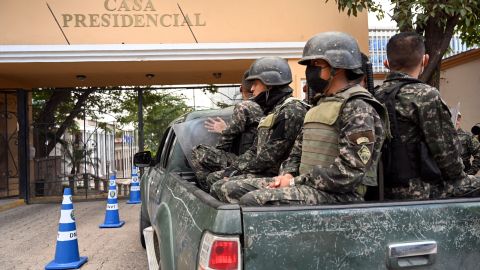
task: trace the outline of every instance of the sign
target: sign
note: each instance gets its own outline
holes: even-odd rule
[[[194,26],[206,26],[207,24],[201,13],[184,13],[178,4],[180,12],[170,13],[157,9],[152,1],[138,0],[129,1],[125,0],[120,1],[114,0],[105,0],[103,3],[103,13],[77,13],[73,12],[60,14],[60,18],[56,18],[61,22],[61,27],[66,28],[75,27],[73,28],[87,27],[91,28],[108,27],[171,27]]]

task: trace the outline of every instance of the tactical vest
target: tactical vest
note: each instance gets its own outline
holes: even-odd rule
[[[240,155],[246,152],[252,146],[254,141],[257,134],[257,130],[258,122],[255,122],[245,127],[245,131],[243,132],[233,140],[232,147],[232,151],[230,151],[236,154],[236,155]]]
[[[303,106],[309,107],[309,105],[298,99],[293,97],[289,97],[277,108],[276,108],[269,114],[261,119],[258,125],[258,132],[257,134],[258,138],[258,142],[257,144],[258,148],[257,152],[260,152],[268,139],[270,137],[273,125],[274,125],[279,112],[288,104],[292,102],[299,102],[303,104],[305,105]]]
[[[385,124],[388,120],[385,108],[377,101],[372,96],[368,91],[357,85],[330,97],[325,97],[319,100],[316,106],[309,110],[305,116],[302,149],[301,162],[299,170],[300,174],[308,173],[316,164],[322,167],[327,168],[334,163],[335,158],[339,157],[339,149],[338,140],[340,128],[338,118],[348,100],[355,98],[360,98],[373,106]],[[372,162],[371,168],[367,171],[362,183],[369,186],[377,186],[377,168],[378,158]]]
[[[395,108],[396,102],[396,97],[401,88],[409,84],[418,83],[423,83],[422,81],[411,78],[401,78],[397,83],[393,84],[388,88],[376,95],[376,98],[385,105],[388,113],[392,138],[386,140],[382,148],[382,161],[386,187],[392,187],[400,185],[409,186],[409,180],[419,178],[424,181],[433,182],[441,182],[441,172],[436,162],[431,155],[423,137],[419,142],[411,143],[406,143],[401,141],[401,134],[404,134],[408,126],[414,124],[400,121],[397,121],[397,113]]]

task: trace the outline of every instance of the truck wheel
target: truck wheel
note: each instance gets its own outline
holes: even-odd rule
[[[143,248],[146,249],[145,239],[143,234],[143,230],[151,225],[150,221],[147,219],[143,213],[143,208],[142,206],[140,213],[139,231],[140,235],[140,241]]]

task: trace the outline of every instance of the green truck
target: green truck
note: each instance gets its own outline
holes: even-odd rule
[[[147,246],[151,268],[172,269],[370,269],[480,269],[480,199],[473,198],[421,201],[392,202],[373,200],[358,204],[304,206],[285,206],[245,207],[240,205],[222,203],[196,186],[194,174],[189,165],[190,153],[193,146],[201,143],[214,144],[218,138],[213,134],[208,133],[203,126],[203,121],[208,117],[218,116],[227,119],[232,112],[230,108],[221,110],[194,112],[173,122],[165,132],[156,156],[152,157],[148,151],[135,154],[135,165],[145,168],[141,180],[142,206],[140,216],[140,235],[142,244]]]

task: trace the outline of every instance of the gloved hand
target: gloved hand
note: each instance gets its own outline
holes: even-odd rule
[[[224,171],[223,177],[227,177],[227,178],[240,174],[240,172],[234,167],[227,167]]]

